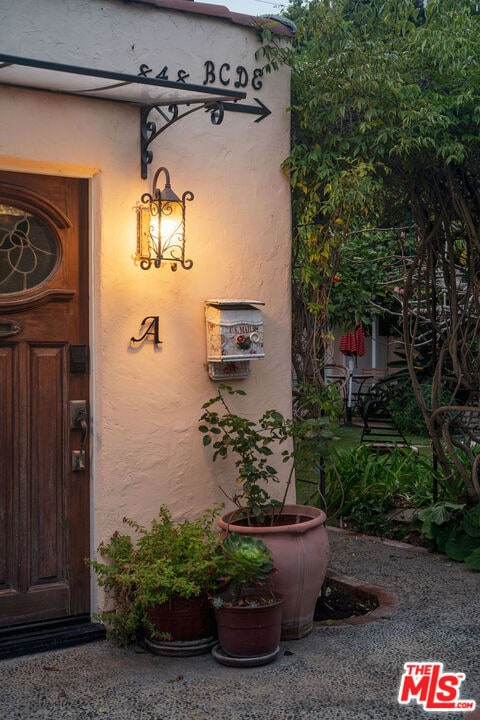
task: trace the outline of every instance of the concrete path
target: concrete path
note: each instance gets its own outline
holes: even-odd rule
[[[402,546],[331,531],[331,567],[338,572],[384,587],[397,595],[401,603],[391,618],[356,626],[318,627],[305,639],[282,643],[279,657],[271,664],[260,668],[240,669],[221,666],[209,655],[178,660],[116,648],[107,641],[0,662],[0,720],[238,720],[402,720],[438,718],[442,720],[474,720],[478,713],[428,712],[413,699],[407,706],[398,704],[398,692],[405,662],[443,662],[444,672],[466,674],[460,688],[460,699],[477,699],[480,693],[480,575],[446,558]]]

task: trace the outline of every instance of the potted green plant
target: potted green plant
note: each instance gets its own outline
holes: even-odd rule
[[[231,530],[263,540],[272,552],[274,564],[278,571],[274,579],[274,587],[284,599],[282,630],[282,639],[294,639],[303,637],[311,632],[316,601],[325,577],[329,554],[328,538],[325,526],[326,516],[319,508],[286,503],[288,489],[293,477],[297,448],[320,455],[331,436],[328,426],[328,418],[310,419],[288,419],[275,410],[268,410],[256,421],[232,411],[227,401],[227,396],[246,396],[245,391],[220,384],[217,395],[204,404],[199,424],[204,446],[213,449],[213,461],[233,456],[237,473],[238,492],[230,497],[236,508],[220,517],[218,521],[224,536]],[[271,461],[275,451],[280,452],[282,462],[290,463],[289,479],[282,500],[272,498],[266,485],[278,481],[278,471]]]
[[[108,541],[99,545],[98,554],[102,559],[91,559],[89,563],[96,573],[99,585],[105,588],[108,597],[113,604],[111,609],[98,614],[98,618],[106,625],[108,637],[123,646],[143,638],[150,649],[160,654],[196,654],[210,650],[215,640],[215,623],[207,594],[216,590],[219,573],[217,552],[219,537],[215,524],[218,508],[206,511],[195,520],[174,521],[167,506],[162,506],[148,528],[127,517],[122,519],[132,533],[114,532]]]
[[[231,665],[261,665],[272,661],[279,652],[283,600],[273,589],[271,578],[273,571],[272,555],[265,543],[258,539],[232,532],[224,538],[218,552],[219,556],[219,568],[223,579],[227,584],[227,588],[213,599],[217,624],[219,645],[212,650],[213,656],[221,663]]]

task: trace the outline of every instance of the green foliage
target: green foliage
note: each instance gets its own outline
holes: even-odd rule
[[[134,537],[115,531],[108,542],[102,542],[97,549],[104,562],[95,558],[88,561],[97,575],[99,585],[105,589],[113,604],[113,610],[101,613],[98,617],[106,624],[109,637],[121,645],[127,645],[135,640],[142,628],[149,625],[146,613],[148,607],[163,603],[171,596],[186,598],[195,597],[216,587],[219,573],[217,555],[218,533],[212,525],[219,509],[208,510],[195,520],[173,521],[169,508],[162,506],[157,517],[153,519],[149,529],[126,517],[122,520],[134,533]]]
[[[417,527],[417,523],[399,525],[395,516],[406,508],[417,508],[431,507],[434,475],[431,454],[418,455],[408,448],[397,447],[387,454],[376,453],[363,445],[338,449],[333,442],[324,470],[323,483],[312,473],[297,473],[298,489],[303,501],[326,508],[328,522],[332,524],[341,522],[343,526],[362,532],[387,537],[407,535]],[[448,519],[450,511],[465,506],[456,499],[465,496],[465,490],[460,477],[452,471],[454,476],[447,479],[439,472],[437,476],[437,493],[443,500],[436,508],[436,520],[440,523]],[[425,539],[433,538],[424,527],[422,533]],[[317,486],[313,492],[307,493],[312,484]]]
[[[395,233],[369,232],[347,234],[338,250],[338,262],[329,297],[328,311],[331,323],[351,330],[360,320],[367,327],[371,325],[373,319],[383,313],[382,308],[387,304],[388,292],[387,280],[391,270],[392,259],[399,252],[398,239]]]
[[[374,253],[379,238],[375,228],[404,229],[408,212],[413,230],[409,247],[402,245],[398,279],[401,286],[402,330],[410,378],[446,478],[448,474],[447,456],[442,452],[440,424],[429,418],[438,407],[445,378],[449,379],[448,389],[460,400],[468,389],[469,403],[476,404],[480,358],[478,335],[480,311],[480,275],[478,271],[480,211],[480,196],[477,191],[480,156],[480,12],[471,0],[430,0],[424,9],[420,0],[312,0],[308,2],[293,1],[288,12],[299,28],[296,40],[290,48],[270,37],[262,49],[267,69],[284,62],[292,69],[292,150],[284,165],[292,186],[294,226],[293,249],[293,363],[298,380],[318,382],[333,319],[343,322],[371,316],[375,311],[370,301],[372,285],[379,283],[375,296],[386,288],[375,272],[358,283],[353,272],[339,272],[340,264],[351,255],[347,244],[364,237],[363,252]],[[436,349],[431,355],[431,376],[435,385],[431,413],[418,387],[415,367],[417,351],[427,346]],[[462,476],[471,500],[479,500],[473,465]],[[463,470],[455,455],[455,441],[447,448],[458,472]]]
[[[266,410],[257,422],[232,412],[226,402],[225,395],[247,395],[243,390],[235,390],[225,385],[220,385],[217,395],[203,405],[204,412],[200,418],[199,430],[203,435],[204,447],[211,446],[213,450],[213,460],[225,459],[232,454],[235,458],[235,466],[238,472],[237,482],[241,489],[230,499],[240,508],[250,524],[261,525],[268,519],[272,525],[277,522],[284,503],[271,497],[265,486],[271,481],[278,482],[278,470],[271,463],[274,450],[289,440],[293,440],[293,449],[285,449],[281,451],[282,463],[291,462],[290,478],[285,491],[285,497],[293,472],[296,445],[304,447],[304,456],[313,451],[313,440],[317,447],[324,447],[332,435],[328,428],[328,418],[287,419],[276,410]],[[220,406],[220,411],[215,410],[213,406]]]
[[[219,567],[221,576],[228,584],[228,588],[232,592],[236,602],[240,600],[243,592],[250,587],[261,587],[269,578],[273,570],[272,553],[262,540],[253,537],[233,532],[225,537],[219,550]]]
[[[454,560],[460,562],[464,562],[470,569],[480,571],[480,504],[468,509],[466,505],[447,502],[439,502],[420,510],[417,515],[423,535],[432,541],[435,548],[446,554]]]
[[[294,415],[299,420],[304,420],[309,418],[313,418],[317,419],[324,418],[327,424],[336,427],[344,411],[344,399],[337,386],[332,382],[320,387],[307,383],[298,383],[293,392],[294,404]]]
[[[361,445],[355,448],[347,450],[332,450],[325,471],[325,479],[327,516],[330,522],[341,517],[344,526],[367,533],[385,536],[390,536],[393,524],[387,517],[388,511],[410,505],[421,506],[431,499],[432,477],[431,464],[408,449],[396,448],[390,453],[384,455],[375,453]]]
[[[403,386],[403,391],[390,397],[387,405],[392,415],[393,420],[397,426],[404,434],[419,435],[428,435],[424,417],[418,402],[413,392],[409,377],[408,382]],[[432,388],[431,383],[422,383],[421,388],[426,403],[431,406],[430,400]]]
[[[337,386],[333,382],[317,388],[312,384],[299,384],[294,390],[294,415],[297,420],[302,423],[303,433],[297,433],[294,439],[295,473],[297,483],[305,480],[311,484],[316,477],[318,485],[322,483],[325,462],[329,455],[334,433],[344,412],[344,400]]]
[[[412,391],[405,399],[405,403],[398,398],[393,399],[388,406],[395,424],[403,434],[412,434],[420,436],[428,434],[424,419],[420,408]]]

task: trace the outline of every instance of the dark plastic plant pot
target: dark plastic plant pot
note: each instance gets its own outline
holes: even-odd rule
[[[215,624],[214,613],[206,594],[200,596],[187,599],[174,596],[164,603],[148,608],[147,615],[155,630],[153,638],[168,636],[170,640],[177,642],[186,642],[200,640],[215,635]]]
[[[224,652],[233,657],[242,658],[249,658],[274,654],[279,645],[281,630],[283,599],[279,598],[267,605],[233,607],[225,606],[215,608],[219,642]]]

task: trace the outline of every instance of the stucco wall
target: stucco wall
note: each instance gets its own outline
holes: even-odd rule
[[[227,113],[222,125],[214,128],[203,109],[174,125],[154,142],[154,161],[147,181],[141,181],[139,163],[139,109],[128,105],[0,86],[0,168],[91,177],[91,221],[92,467],[94,545],[117,527],[125,514],[147,522],[161,503],[168,503],[176,516],[192,516],[223,498],[218,485],[233,486],[233,474],[224,462],[213,465],[196,428],[202,405],[216,390],[206,371],[204,300],[211,297],[251,298],[264,301],[265,360],[252,363],[251,377],[237,383],[249,393],[235,404],[254,418],[267,407],[290,413],[290,188],[279,167],[289,148],[289,78],[286,70],[264,77],[261,90],[246,88],[250,105],[256,95],[273,113],[258,124],[251,115]],[[259,65],[253,55],[259,46],[255,31],[223,21],[110,0],[16,0],[12,3],[0,2],[0,36],[2,53],[136,74],[142,62],[159,71],[167,64],[174,80],[178,69],[189,71],[188,83],[203,83],[205,60],[231,64],[232,72],[240,64],[250,72]],[[136,244],[135,205],[160,164],[168,166],[176,193],[191,189],[196,197],[187,208],[187,255],[194,263],[192,270],[171,272],[168,266],[144,272],[133,261]],[[141,320],[147,315],[160,315],[160,349],[148,342],[133,347],[128,340],[139,333]]]

